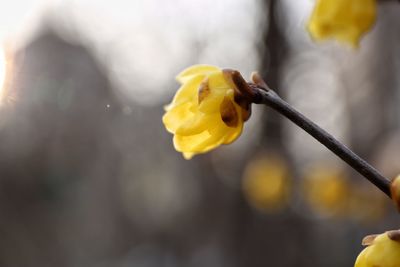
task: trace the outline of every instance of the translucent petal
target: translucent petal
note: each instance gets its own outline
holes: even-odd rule
[[[177,151],[182,152],[196,152],[192,150],[194,149],[193,148],[204,141],[208,138],[210,137],[210,135],[207,130],[197,135],[185,136],[175,134],[173,140],[174,146]]]
[[[183,156],[186,160],[190,160],[195,154],[196,153],[186,152],[181,153],[183,154]]]
[[[195,146],[193,147],[193,151],[197,152],[201,152],[203,153],[213,149],[219,146],[223,143],[226,131],[225,127],[223,124],[217,123],[213,126],[215,127],[208,130],[210,136],[206,139],[199,143]]]
[[[213,125],[218,122],[218,118],[219,114],[217,113],[210,114],[206,114],[199,112],[195,114],[195,116],[180,125],[180,127],[176,129],[176,134],[188,136],[186,135],[193,135],[198,134],[206,130],[211,127],[215,127]]]
[[[212,129],[196,135],[188,136],[174,135],[174,145],[176,150],[178,151],[187,153],[188,152],[196,154],[203,153],[207,152],[217,147],[223,143],[225,131],[224,126],[221,124]]]
[[[163,122],[168,132],[173,133],[175,133],[177,129],[181,126],[183,122],[188,121],[190,121],[195,115],[196,114],[191,111],[192,104],[191,102],[187,102],[177,106],[172,106],[164,115],[162,119]]]
[[[209,74],[208,78],[210,87],[215,90],[221,90],[224,92],[226,92],[231,87],[226,81],[222,71],[220,70],[219,70]]]
[[[199,110],[200,111],[204,113],[219,113],[220,106],[225,96],[225,94],[224,93],[216,92],[211,90],[211,91],[208,97],[206,98],[200,103],[198,108]]]
[[[199,87],[205,76],[203,75],[199,75],[189,80],[180,87],[174,97],[171,104],[174,105],[178,105],[180,104],[188,101],[197,102],[197,94]]]
[[[243,129],[243,123],[239,123],[237,127],[235,128],[229,128],[229,131],[226,133],[223,144],[229,144],[236,140],[241,134]]]
[[[212,72],[219,71],[220,71],[219,68],[211,65],[204,65],[200,64],[198,65],[194,65],[190,67],[187,68],[180,73],[176,76],[176,80],[182,84],[186,83],[188,81],[194,77],[198,75],[207,75]]]
[[[218,71],[220,72],[215,72],[209,75],[208,80],[208,84],[210,91],[207,97],[203,99],[199,106],[199,110],[204,113],[219,112],[220,105],[226,95],[230,94],[233,100],[233,89],[230,88],[223,75],[222,71]]]

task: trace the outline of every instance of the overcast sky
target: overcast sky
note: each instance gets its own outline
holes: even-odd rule
[[[142,102],[148,102],[157,97],[164,96],[170,92],[165,86],[171,86],[174,76],[183,68],[196,63],[214,64],[223,67],[237,68],[248,74],[257,68],[257,42],[262,30],[260,23],[259,0],[112,0],[14,0],[8,2],[5,9],[0,9],[0,41],[17,48],[28,42],[40,26],[44,17],[51,17],[54,24],[72,38],[80,38],[107,67],[111,79],[124,94]],[[133,88],[132,84],[138,85]]]

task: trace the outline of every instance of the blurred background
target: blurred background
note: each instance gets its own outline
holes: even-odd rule
[[[282,97],[350,147],[390,178],[400,173],[400,74],[400,16],[400,4],[388,1],[379,4],[377,24],[363,40],[358,51],[331,41],[314,44],[304,29],[314,3],[310,0],[113,0],[12,0],[0,8],[0,266],[121,267],[165,267],[352,266],[361,248],[361,239],[366,235],[399,228],[399,218],[390,200],[301,130],[266,107],[256,107],[239,141],[188,161],[173,149],[171,136],[162,125],[163,106],[169,102],[178,86],[173,77],[188,65],[203,63],[238,69],[247,77],[254,70],[259,70],[267,81]]]

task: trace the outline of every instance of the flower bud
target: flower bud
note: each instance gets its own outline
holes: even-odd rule
[[[372,235],[365,237],[363,241],[363,245],[369,246],[363,250],[359,255],[356,260],[355,267],[396,267],[400,266],[400,230],[392,230],[379,235]]]
[[[315,7],[308,23],[308,30],[313,38],[317,41],[332,38],[337,39],[338,41],[352,45],[353,47],[357,47],[362,36],[364,34],[370,30],[375,21],[376,15],[376,0],[316,0]]]
[[[207,152],[223,144],[229,144],[238,138],[242,131],[244,122],[249,118],[250,114],[251,101],[247,98],[241,96],[241,91],[236,85],[235,80],[231,78],[240,76],[241,87],[245,87],[243,79],[238,71],[223,71],[215,66],[205,65],[196,65],[188,68],[181,72],[177,77],[178,82],[182,84],[170,104],[165,108],[166,112],[163,117],[163,122],[167,130],[174,135],[173,141],[175,149],[183,154],[186,159],[189,159],[196,154]]]

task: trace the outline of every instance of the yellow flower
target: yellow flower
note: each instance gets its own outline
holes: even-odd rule
[[[363,244],[370,245],[362,251],[357,258],[355,265],[355,267],[400,267],[400,244],[399,239],[400,235],[400,231],[390,231],[388,232],[374,236],[368,236],[363,240]]]
[[[283,158],[277,155],[263,155],[249,162],[245,169],[242,186],[245,196],[250,204],[261,211],[268,212],[275,212],[284,208],[288,203],[290,192],[290,179],[288,167]]]
[[[348,43],[355,47],[357,47],[361,37],[365,33],[370,30],[376,19],[376,0],[316,0],[316,4],[312,14],[308,23],[308,30],[313,38],[316,40],[321,40],[330,38],[334,38],[341,42]]]
[[[347,199],[347,214],[349,219],[356,220],[357,222],[367,226],[374,224],[383,219],[386,214],[387,210],[387,199],[386,195],[376,188],[371,186],[368,184],[361,184],[357,183],[352,185],[349,189]]]
[[[304,183],[304,192],[306,201],[308,202],[312,210],[321,215],[337,216],[344,215],[348,201],[349,190],[349,186],[344,172],[337,168],[330,166],[317,163],[310,168],[305,172]]]
[[[391,196],[396,206],[400,213],[400,175],[398,175],[391,183]]]
[[[176,78],[178,82],[182,84],[170,104],[165,108],[166,112],[163,118],[163,122],[167,130],[174,135],[173,140],[174,146],[177,151],[182,152],[185,159],[190,159],[196,154],[208,152],[222,144],[229,144],[238,138],[242,132],[244,121],[249,117],[249,110],[242,107],[234,101],[237,94],[237,90],[229,78],[229,71],[223,71],[215,66],[203,65],[196,65],[188,68],[181,72]]]

